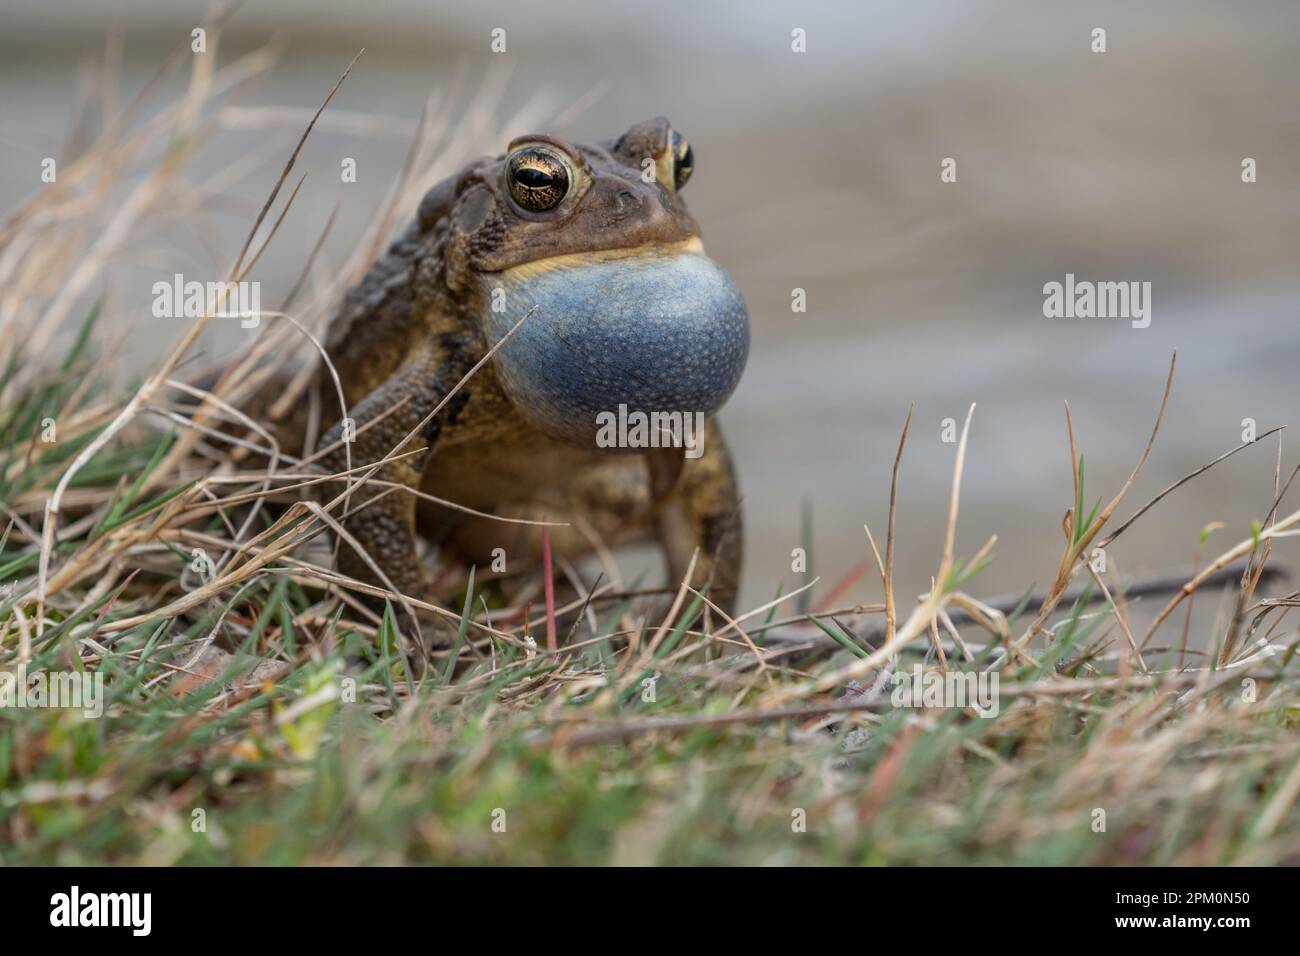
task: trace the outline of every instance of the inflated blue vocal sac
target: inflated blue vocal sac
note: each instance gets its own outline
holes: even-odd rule
[[[714,414],[725,402],[739,382],[749,351],[749,323],[745,303],[730,276],[695,245],[650,256],[608,258],[576,256],[557,268],[512,270],[504,276],[505,309],[491,313],[490,332],[494,345],[534,306],[538,308],[495,356],[502,384],[527,419],[549,434],[585,443],[594,440],[598,414],[626,406],[629,411]]]

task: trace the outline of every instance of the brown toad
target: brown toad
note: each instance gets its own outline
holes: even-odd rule
[[[559,556],[578,557],[602,542],[611,546],[652,539],[661,542],[670,574],[679,582],[696,547],[700,550],[693,582],[726,608],[734,601],[741,558],[741,527],[733,464],[712,416],[736,387],[747,357],[749,336],[746,306],[726,273],[704,255],[698,227],[679,196],[694,167],[692,149],[663,117],[634,126],[615,141],[581,146],[540,134],[514,140],[504,155],[477,160],[429,191],[410,226],[347,296],[330,328],[326,348],[340,378],[349,413],[324,435],[321,446],[339,443],[322,464],[337,472],[349,464],[340,438],[349,438],[352,467],[382,460],[408,433],[419,432],[402,450],[418,452],[383,465],[376,477],[486,514],[569,523],[551,530],[552,547]],[[428,581],[415,551],[417,532],[438,545],[442,556],[489,567],[495,553],[529,566],[541,553],[541,528],[471,515],[377,483],[353,492],[345,527],[399,591],[419,597]],[[381,583],[354,547],[340,547],[341,570],[362,580]],[[431,412],[512,328],[510,339],[430,418]],[[338,410],[333,381],[321,375],[321,408]],[[691,439],[691,422],[701,422],[702,440],[692,447],[644,447]],[[684,425],[665,435],[664,424]]]

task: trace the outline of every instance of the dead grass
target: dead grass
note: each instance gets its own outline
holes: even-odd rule
[[[932,589],[902,614],[892,581],[895,547],[925,547],[896,529],[896,490],[906,467],[906,422],[894,464],[885,555],[865,533],[883,587],[880,603],[825,607],[855,584],[853,572],[808,613],[789,611],[822,584],[815,579],[733,618],[684,583],[659,593],[624,589],[615,566],[569,601],[554,590],[552,569],[529,569],[507,588],[475,581],[475,569],[443,568],[444,603],[389,593],[391,604],[420,609],[456,636],[421,669],[419,644],[359,599],[385,593],[332,571],[330,536],[357,489],[388,493],[371,466],[347,469],[348,493],[317,501],[319,449],[298,460],[282,454],[269,427],[240,410],[276,367],[320,352],[318,315],[360,274],[418,198],[455,160],[436,100],[420,124],[402,179],[348,261],[297,306],[303,278],[209,394],[186,384],[185,368],[207,320],[199,318],[133,392],[112,386],[95,304],[65,352],[53,344],[156,217],[190,214],[216,193],[189,187],[183,172],[220,131],[223,103],[274,63],[267,49],[217,69],[215,22],[211,56],[194,58],[183,94],[147,115],[141,105],[104,117],[103,133],[0,227],[0,301],[7,352],[0,388],[4,530],[0,581],[14,581],[0,606],[0,660],[29,674],[103,674],[107,709],[98,720],[70,710],[7,708],[0,737],[0,859],[19,862],[272,863],[384,862],[1293,863],[1300,861],[1300,760],[1294,627],[1285,623],[1300,591],[1265,597],[1273,549],[1297,534],[1300,511],[1286,512],[1280,452],[1274,465],[1276,501],[1253,530],[1181,579],[1128,583],[1092,569],[1088,560],[1193,474],[1113,524],[1156,444],[1176,365],[1172,360],[1149,435],[1127,483],[1088,510],[1083,456],[1065,406],[1071,489],[1062,525],[1063,551],[1046,593],[1011,603],[971,595],[996,540],[965,559],[955,551],[962,473],[976,409],[964,421]],[[898,707],[890,675],[923,672],[998,676],[998,715],[982,719],[971,706]],[[297,185],[280,201],[318,111],[284,164],[227,275],[247,277],[291,210]],[[1209,588],[1224,589],[1226,612],[1194,644],[1176,613]],[[1160,612],[1139,623],[1126,594],[1169,594]],[[178,53],[145,93],[158,97],[185,59]],[[282,412],[303,396],[303,374],[276,407]],[[419,428],[390,457],[411,453]]]

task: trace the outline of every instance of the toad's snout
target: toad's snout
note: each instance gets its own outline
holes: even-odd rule
[[[749,352],[749,323],[745,304],[730,276],[694,243],[672,250],[610,258],[574,256],[531,264],[499,274],[497,308],[487,311],[491,341],[498,342],[532,307],[538,307],[494,357],[501,381],[524,417],[549,434],[582,442],[593,442],[598,428],[597,416],[626,407],[628,411],[714,414],[738,384]]]

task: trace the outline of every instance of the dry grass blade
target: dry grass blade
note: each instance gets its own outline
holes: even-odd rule
[[[6,863],[75,859],[107,864],[599,862],[642,851],[663,862],[781,862],[1273,863],[1300,861],[1300,771],[1294,743],[1299,592],[1276,588],[1279,555],[1300,535],[1300,514],[1281,511],[1289,486],[1278,445],[1265,520],[1247,539],[1203,561],[1204,538],[1190,571],[1122,578],[1087,561],[1161,501],[1244,444],[1168,486],[1113,531],[1115,509],[1153,458],[1176,358],[1145,450],[1118,494],[1084,514],[1083,436],[1065,405],[1073,493],[1063,557],[1045,570],[1048,589],[980,600],[972,583],[1000,540],[992,535],[966,560],[955,538],[975,406],[962,427],[930,587],[899,620],[896,602],[900,509],[936,507],[934,501],[904,502],[902,464],[915,407],[908,407],[892,464],[885,540],[864,526],[870,552],[806,613],[798,613],[820,578],[735,612],[695,578],[700,555],[662,581],[622,583],[617,533],[567,514],[541,521],[469,508],[403,485],[381,468],[427,453],[421,433],[537,309],[530,309],[411,431],[392,427],[401,400],[361,427],[389,427],[396,442],[380,460],[354,466],[343,441],[317,447],[343,389],[321,328],[427,188],[518,134],[544,128],[535,101],[500,121],[508,69],[474,90],[453,86],[431,95],[420,120],[269,106],[241,101],[272,60],[265,48],[219,69],[215,55],[193,62],[187,86],[174,56],[177,101],[121,110],[106,82],[70,140],[81,153],[61,162],[59,180],[0,226],[0,306],[14,371],[0,391],[1,512],[0,663],[39,676],[104,676],[108,690],[101,724],[52,708],[6,709],[0,728],[0,841]],[[49,318],[67,319],[118,261],[170,263],[177,250],[152,250],[160,226],[191,225],[209,260],[250,276],[274,238],[294,228],[309,190],[290,169],[304,147],[303,127],[347,136],[412,135],[401,173],[340,262],[322,262],[332,211],[276,313],[199,388],[187,383],[198,321],[137,390],[114,379],[128,349],[94,323],[58,369],[48,369]],[[486,572],[428,545],[435,574],[417,594],[399,594],[355,532],[370,506],[403,494],[516,540],[542,529],[544,558]],[[280,176],[248,233],[224,250],[206,227],[229,191],[273,159]],[[211,178],[195,176],[192,161],[235,126],[273,134]],[[1199,591],[1224,586],[1215,620],[1166,624]],[[908,676],[942,681],[942,699],[901,702],[887,688]],[[509,841],[484,838],[487,808],[527,807]],[[183,826],[185,809],[219,806],[224,843]],[[420,662],[382,607],[386,601],[430,637]],[[875,564],[884,602],[835,606]],[[585,565],[545,529],[572,523],[594,554]],[[290,413],[307,417],[303,452],[289,457],[279,447]],[[355,550],[369,571],[364,582],[335,570],[330,548]],[[992,711],[950,697],[965,680],[994,688]],[[1024,614],[1040,617],[1028,632],[1051,635],[1040,655],[1018,644]],[[819,835],[791,840],[791,806],[807,808]],[[58,419],[59,442],[43,442],[29,424],[48,407]],[[1092,831],[1089,808],[1123,806],[1108,833]],[[102,296],[109,323],[127,313],[112,282]],[[277,395],[269,416],[249,412],[251,396]]]
[[[1082,527],[1084,518],[1075,507],[1070,525],[1073,532],[1068,540],[1053,583],[1032,622],[1014,645],[1018,649],[1022,649],[1041,632],[1044,624],[1058,605],[1079,565],[1080,556],[1088,553],[1089,548],[1113,513],[1117,509],[1144,466],[1156,439],[1167,405],[1176,368],[1177,354],[1176,349],[1172,356],[1160,404],[1153,427],[1139,460],[1119,491],[1101,510],[1087,527]],[[1080,462],[1067,403],[1066,408],[1075,490],[1075,502],[1081,501],[1079,484]]]
[[[900,468],[911,420],[915,407],[914,402],[909,408],[901,433],[892,469],[885,559],[883,571],[886,612],[886,640],[892,638],[896,619],[893,583],[896,512]],[[872,541],[873,552],[876,547]]]
[[[972,403],[966,417],[957,450],[941,564],[936,577],[937,584],[912,613],[902,627],[876,651],[845,666],[824,674],[815,681],[804,683],[771,695],[771,704],[776,705],[846,686],[849,681],[861,679],[879,667],[915,638],[928,632],[939,611],[949,599],[952,586],[953,556],[960,489],[971,422],[975,408]]]
[[[62,475],[46,507],[36,596],[38,633],[43,629],[49,567],[58,523],[61,500],[72,480],[85,465],[104,449],[152,398],[193,345],[205,327],[215,304],[209,301],[203,315],[196,319],[158,369],[148,377],[122,410],[96,438],[81,451]],[[277,195],[314,123],[313,118],[283,170],[247,240],[228,281],[235,281],[242,277],[239,265],[257,229]],[[324,110],[356,62],[354,58],[325,99],[316,115]]]

